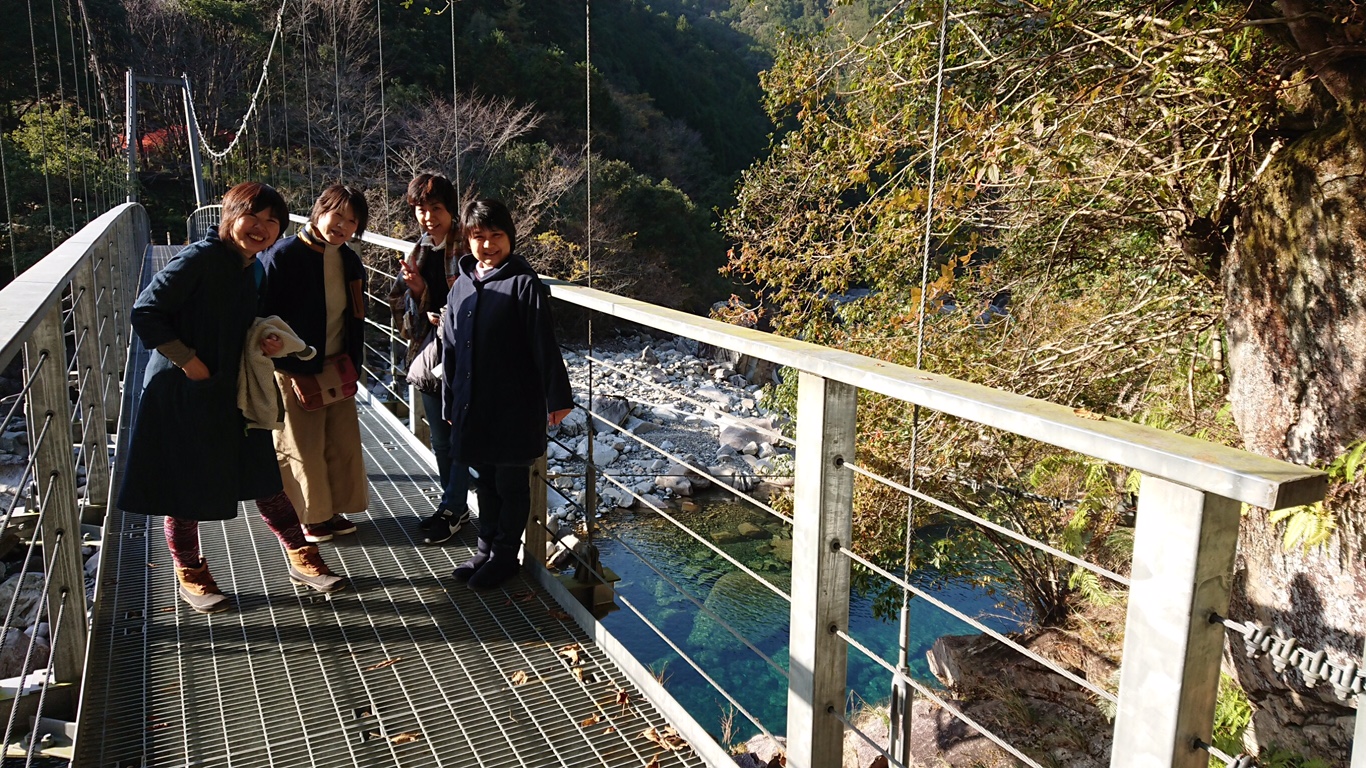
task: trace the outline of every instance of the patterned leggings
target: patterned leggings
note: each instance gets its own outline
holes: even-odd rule
[[[272,496],[254,500],[265,523],[287,549],[298,549],[306,545],[296,512],[285,493],[282,491]],[[176,566],[184,568],[198,568],[202,563],[198,533],[200,521],[166,516],[164,520],[164,531],[166,540]]]

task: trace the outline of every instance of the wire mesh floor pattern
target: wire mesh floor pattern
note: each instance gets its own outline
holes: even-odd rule
[[[668,725],[624,675],[525,573],[502,589],[479,593],[452,582],[448,573],[472,552],[472,525],[442,546],[422,546],[415,523],[431,511],[436,487],[427,462],[387,419],[361,405],[361,427],[371,490],[369,514],[356,515],[359,532],[320,545],[327,563],[350,581],[346,590],[327,597],[289,583],[284,552],[249,502],[234,521],[201,524],[202,549],[220,586],[234,598],[231,611],[210,616],[196,614],[177,598],[172,564],[157,519],[111,511],[106,532],[100,602],[94,615],[75,765],[126,768],[137,766],[645,766],[657,757],[661,766],[701,766],[705,763],[692,751],[663,752],[640,733]],[[570,645],[580,648],[578,664],[561,650]]]

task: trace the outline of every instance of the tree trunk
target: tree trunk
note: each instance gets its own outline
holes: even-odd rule
[[[1327,463],[1366,434],[1366,125],[1342,115],[1289,146],[1269,165],[1250,193],[1237,224],[1235,240],[1223,277],[1229,340],[1230,394],[1233,412],[1247,450],[1297,463]],[[1306,553],[1300,547],[1284,553],[1281,526],[1272,527],[1264,510],[1252,510],[1242,527],[1231,614],[1236,620],[1254,619],[1294,637],[1307,649],[1325,649],[1334,663],[1361,662],[1366,598],[1366,568],[1362,561],[1362,532],[1366,514],[1366,481],[1332,488],[1327,506],[1340,523],[1329,544]],[[1294,669],[1277,676],[1268,660],[1249,660],[1236,636],[1230,646],[1236,675],[1256,707],[1250,734],[1260,746],[1274,744],[1345,767],[1353,724],[1352,711],[1326,683],[1307,689]]]

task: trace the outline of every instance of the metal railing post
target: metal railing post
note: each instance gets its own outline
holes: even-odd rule
[[[25,345],[25,372],[32,382],[28,398],[29,430],[36,443],[32,444],[35,482],[38,489],[44,559],[52,563],[48,576],[49,616],[54,622],[58,613],[55,601],[65,597],[68,606],[61,613],[61,623],[50,630],[57,641],[51,652],[53,679],[58,682],[80,682],[87,638],[84,575],[81,557],[80,523],[76,500],[76,476],[72,453],[72,421],[61,310],[58,304],[48,310]]]
[[[532,466],[529,477],[530,487],[530,508],[528,521],[524,536],[524,554],[523,561],[524,567],[535,565],[543,568],[546,561],[546,547],[548,536],[546,528],[547,522],[547,501],[548,495],[546,478],[548,461],[547,456],[543,453]]]
[[[1223,624],[1209,622],[1212,615],[1226,616],[1241,507],[1236,501],[1146,475],[1141,480],[1115,731],[1111,763],[1115,767],[1206,768],[1210,755],[1195,746],[1195,740],[1210,742],[1224,640]]]
[[[422,443],[430,446],[430,426],[425,414],[424,401],[419,390],[411,384],[408,389],[409,425],[410,430]],[[440,413],[436,416],[440,419]]]
[[[77,269],[72,282],[73,297],[78,297],[73,318],[74,331],[78,343],[75,352],[77,362],[78,388],[81,393],[81,427],[82,431],[81,450],[85,458],[88,515],[102,517],[109,497],[110,473],[105,404],[102,390],[105,377],[99,338],[99,315],[96,303],[97,288],[92,257]]]
[[[794,498],[794,515],[789,684],[787,712],[787,765],[797,768],[822,768],[841,765],[844,727],[836,715],[843,715],[846,697],[847,646],[834,632],[848,629],[850,576],[849,561],[838,550],[850,545],[853,483],[853,473],[840,468],[840,460],[854,458],[857,388],[803,372],[799,378]]]
[[[119,343],[119,330],[117,326],[115,301],[118,293],[114,279],[116,251],[110,248],[110,237],[106,234],[96,242],[92,266],[96,290],[95,299],[98,334],[98,356],[101,374],[100,392],[107,420],[107,430],[113,433],[120,409],[120,373],[122,353]]]

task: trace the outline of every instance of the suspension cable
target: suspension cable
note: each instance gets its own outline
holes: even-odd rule
[[[53,220],[51,188],[50,177],[47,170],[46,158],[48,154],[47,141],[47,132],[44,127],[40,125],[40,139],[44,159],[41,163],[45,185],[48,220],[48,230],[50,241],[50,249],[55,250],[56,245],[55,236],[55,226]],[[35,27],[33,13],[32,0],[27,0],[27,6],[33,65],[36,99],[35,105],[38,118],[42,120],[42,106],[43,100],[37,55]]]
[[[17,256],[17,246],[15,241],[16,227],[13,217],[8,183],[7,164],[4,153],[3,140],[0,140],[0,183],[3,187],[7,233],[11,255],[12,278],[17,278],[19,271]]]
[[[928,279],[934,209],[933,204],[938,152],[944,69],[947,46],[947,28],[949,0],[942,0],[932,130],[929,152],[920,292],[918,311],[915,368],[920,370],[923,366],[925,323],[929,287]],[[915,687],[910,685],[909,651],[911,642],[911,589],[903,585],[898,644],[898,663],[892,686],[891,741],[894,752],[901,763],[909,765],[911,760],[910,747],[912,725],[911,700]],[[904,539],[903,572],[905,585],[909,585],[913,565],[911,548],[914,539],[916,495],[908,495],[907,520]],[[920,405],[914,404],[912,415],[912,427],[907,486],[914,491],[917,484],[917,469],[920,438]]]
[[[276,14],[276,25],[266,57],[261,68],[261,74],[246,112],[229,146],[221,152],[215,151],[210,145],[200,125],[195,109],[192,93],[187,93],[187,101],[195,128],[198,133],[201,146],[214,160],[224,159],[234,150],[242,136],[247,130],[250,119],[256,111],[259,97],[269,74],[269,64],[276,44],[281,35],[284,11],[289,0],[284,0]],[[186,82],[188,90],[188,78]]]
[[[301,46],[305,91],[304,107],[305,127],[307,139],[308,154],[307,167],[308,166],[310,198],[316,199],[316,190],[314,174],[314,149],[312,137],[311,100],[311,93],[308,69],[308,22],[307,11],[303,3],[300,3],[300,24]]]
[[[69,118],[70,112],[65,103],[63,68],[61,62],[60,39],[57,18],[56,0],[50,0],[54,46],[55,69],[58,83],[58,100],[52,116],[61,124],[63,151],[63,160],[68,190],[67,202],[71,221],[71,235],[77,231],[73,183],[70,156],[70,125]]]
[[[459,112],[458,103],[456,30],[455,23],[455,0],[449,0],[447,11],[450,15],[451,63],[452,81],[452,112],[455,135],[454,170],[457,207],[461,204],[464,192],[461,186],[461,154]]]
[[[592,196],[591,151],[592,142],[591,121],[591,0],[585,0],[585,156],[586,178],[585,251],[587,262],[587,282],[590,289],[593,285]],[[589,553],[593,551],[593,538],[598,504],[596,468],[592,455],[596,440],[595,420],[591,417],[586,420],[587,449],[588,459],[585,463],[585,538]],[[589,353],[586,367],[587,377],[588,407],[590,411],[595,407],[594,396],[594,353],[593,318],[590,312],[587,319],[587,341]]]
[[[87,111],[81,104],[81,75],[78,62],[78,52],[72,19],[72,9],[71,0],[65,0],[66,8],[66,17],[71,54],[71,59],[73,75],[73,84],[75,107],[84,115]],[[81,175],[83,192],[82,197],[84,216],[84,225],[90,222],[90,197],[85,155],[83,151],[80,156]],[[75,229],[75,209],[73,200],[72,214],[73,218],[73,232]]]
[[[338,43],[337,17],[339,12],[335,5],[332,10],[331,18],[332,34],[333,39],[332,54],[334,61],[334,76],[335,114],[337,130],[337,148],[336,152],[337,164],[337,181],[345,183],[345,178],[343,151],[344,147],[343,132],[342,103],[340,88],[340,51]]]
[[[385,93],[384,70],[383,34],[382,25],[382,5],[380,0],[376,0],[376,13],[379,65],[380,100],[381,112],[380,124],[381,128],[381,150],[383,173],[382,195],[384,207],[385,217],[389,217],[389,195],[390,187],[388,157],[387,124],[387,111]]]

